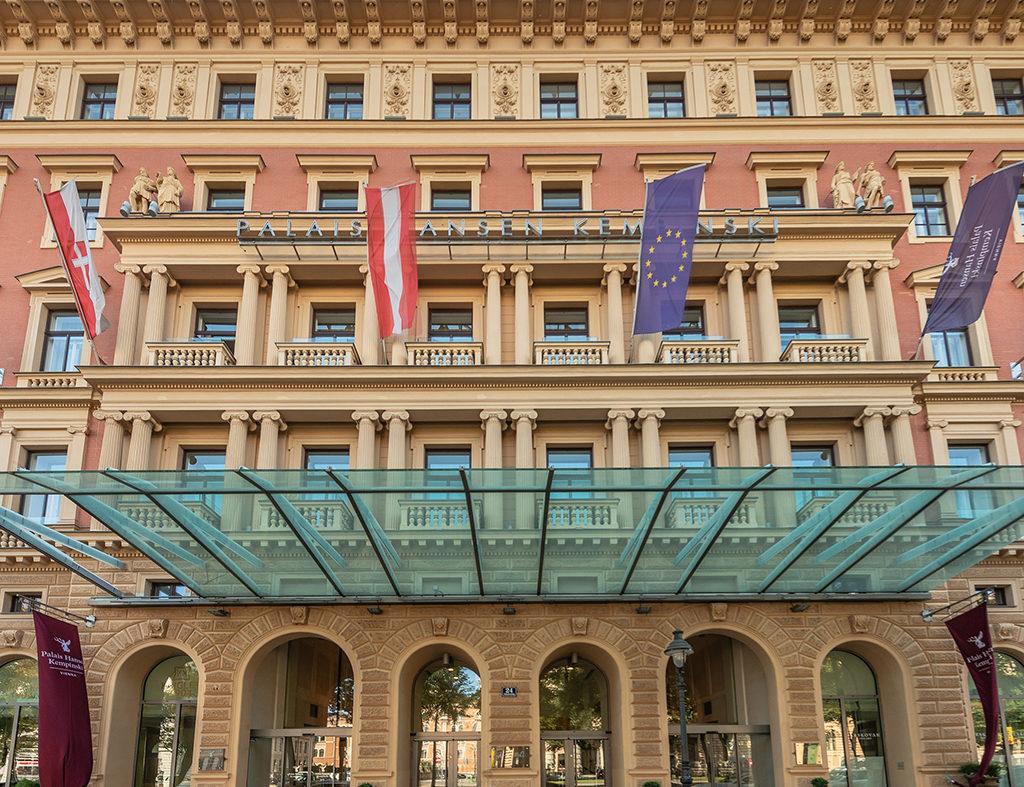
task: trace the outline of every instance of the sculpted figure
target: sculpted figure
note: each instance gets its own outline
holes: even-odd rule
[[[157,200],[159,213],[175,213],[181,210],[181,199],[183,192],[183,186],[176,176],[173,168],[168,167],[165,175],[158,177]]]
[[[148,211],[150,203],[154,198],[157,187],[156,181],[150,177],[145,168],[140,168],[139,173],[134,180],[128,196],[128,201],[131,212],[144,213]]]
[[[845,167],[845,162],[840,161],[836,167],[831,183],[831,190],[834,208],[854,208],[857,193],[855,185],[855,181],[859,174],[859,171],[851,175]]]
[[[860,178],[860,183],[861,195],[865,202],[867,209],[871,209],[881,207],[884,197],[885,179],[875,167],[874,162],[870,162],[866,167]]]

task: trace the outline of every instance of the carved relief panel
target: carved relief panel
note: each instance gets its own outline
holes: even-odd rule
[[[411,113],[411,66],[403,64],[385,64],[384,71],[384,113],[386,117],[409,117]]]
[[[198,70],[196,64],[179,64],[175,65],[172,79],[171,116],[191,118],[193,114]]]
[[[814,60],[813,65],[814,89],[819,114],[834,113],[841,111],[840,98],[838,86],[838,80],[835,61],[829,60]]]
[[[55,65],[40,65],[36,71],[34,84],[32,90],[30,115],[36,117],[43,117],[47,119],[53,119],[59,66]]]
[[[520,79],[520,64],[491,64],[491,89],[492,117],[517,117],[519,113]]]
[[[628,104],[628,71],[625,63],[599,64],[599,90],[602,116],[622,116],[627,114]]]
[[[950,64],[952,78],[953,94],[958,114],[974,112],[979,111],[979,103],[971,60],[952,60]]]
[[[709,62],[707,68],[708,90],[713,115],[723,115],[738,114],[738,103],[735,64],[731,62],[720,62]]]
[[[873,66],[871,60],[850,60],[850,67],[854,101],[856,110],[859,114],[868,113],[874,113],[879,111],[878,97],[875,85]]]
[[[275,65],[273,89],[273,117],[296,117],[300,115],[303,88],[304,68],[299,64],[284,64],[280,63]]]
[[[136,74],[136,80],[132,100],[131,116],[151,118],[155,117],[156,104],[159,80],[159,64],[143,64],[138,67]]]

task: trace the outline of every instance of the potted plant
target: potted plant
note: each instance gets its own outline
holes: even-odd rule
[[[654,780],[645,781],[642,785],[642,787],[661,787],[661,782]]]
[[[999,782],[1004,770],[1002,763],[991,763],[985,773],[985,779],[980,783],[986,787],[998,787]],[[959,774],[964,778],[962,784],[967,786],[971,779],[978,771],[979,767],[978,763],[971,762],[965,763],[958,769]]]
[[[811,787],[829,787],[829,779],[822,777],[816,777],[811,780]]]

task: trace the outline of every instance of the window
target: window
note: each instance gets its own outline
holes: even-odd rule
[[[424,455],[424,470],[443,471],[451,471],[471,468],[471,453],[469,447],[445,447],[443,448],[426,448]]]
[[[990,458],[988,444],[952,444],[947,447],[951,466],[980,466],[990,464]]]
[[[191,770],[197,713],[198,671],[191,659],[184,655],[176,655],[159,662],[152,670],[144,683],[136,756],[134,786],[141,787],[152,785],[179,785],[191,783]]]
[[[319,193],[318,210],[333,212],[358,212],[358,189],[321,189]]]
[[[1023,227],[1024,225],[1024,185],[1022,185],[1018,191],[1017,198],[1017,207],[1018,215]]]
[[[548,447],[546,452],[548,468],[559,470],[590,470],[593,465],[592,447]]]
[[[911,185],[911,190],[912,208],[915,214],[915,232],[920,237],[946,236],[950,234],[946,199],[943,185]]]
[[[355,310],[353,306],[335,308],[319,308],[313,310],[311,339],[315,342],[328,342],[332,343],[347,342],[353,342],[355,337]]]
[[[363,118],[363,83],[328,83],[327,87],[325,115],[326,119],[359,120]]]
[[[1004,775],[998,783],[1015,787],[1024,784],[1024,764],[1021,759],[1021,739],[1018,731],[1024,726],[1024,665],[1012,655],[997,651],[995,655],[998,688],[999,722],[996,752],[992,763],[1003,766]],[[979,760],[984,749],[985,735],[984,713],[973,682],[968,679],[977,750]]]
[[[433,104],[432,117],[436,120],[467,120],[471,118],[471,84],[462,80],[458,82],[434,82],[433,87]]]
[[[13,592],[6,596],[5,603],[4,613],[11,614],[26,614],[32,611],[34,602],[42,602],[42,592],[27,592]]]
[[[156,598],[177,598],[190,596],[190,592],[185,585],[171,581],[152,581],[148,583],[148,596]]]
[[[1016,116],[1024,115],[1024,82],[1018,78],[999,78],[992,81],[997,115]]]
[[[235,309],[207,308],[197,309],[193,341],[201,342],[222,342],[233,350],[236,330],[237,313]]]
[[[962,519],[972,519],[989,512],[995,507],[995,503],[992,491],[983,489],[972,490],[964,489],[954,490],[954,498],[957,516]],[[949,444],[947,448],[949,459],[949,465],[953,467],[974,467],[992,464],[988,444]]]
[[[1006,585],[974,585],[975,594],[984,591],[988,591],[988,605],[991,607],[1006,607],[1013,606],[1013,599],[1010,586]]]
[[[706,334],[704,315],[704,309],[702,305],[691,305],[687,304],[684,309],[682,320],[677,328],[663,333],[663,339],[685,340],[704,339]]]
[[[427,525],[431,527],[468,527],[468,516],[464,505],[465,495],[459,470],[471,468],[471,450],[467,447],[427,447],[424,452],[425,486],[445,491],[426,493],[425,497],[430,500],[456,501],[455,507],[449,504],[428,508],[425,514]]]
[[[604,675],[596,666],[581,659],[574,653],[548,664],[539,677],[540,722],[543,758],[542,785],[575,787],[610,784],[606,779],[606,770],[609,766],[611,717],[608,684]],[[559,577],[570,581],[558,585],[559,592],[566,592],[568,587],[594,584],[585,581],[577,584],[577,578]]]
[[[793,445],[791,451],[791,458],[792,466],[796,468],[815,467],[834,467],[834,450],[832,445]]]
[[[929,114],[924,79],[894,79],[892,83],[896,110],[896,114],[900,116],[921,116]]]
[[[875,787],[885,787],[887,783],[884,753],[884,737],[881,718],[879,693],[874,673],[863,659],[847,651],[835,650],[826,656],[820,672],[825,734],[825,763],[829,771],[831,784],[847,787],[868,783]]]
[[[349,450],[346,446],[337,448],[306,448],[304,454],[304,470],[325,470],[329,469],[340,470],[349,470]]]
[[[541,186],[542,204],[540,208],[544,211],[577,211],[582,210],[582,188],[578,186]]]
[[[117,94],[117,83],[84,83],[80,119],[87,120],[109,120],[114,118],[115,107]]]
[[[468,342],[473,341],[473,322],[472,309],[467,307],[430,307],[428,311],[428,340],[432,342]]]
[[[245,189],[227,188],[211,188],[208,192],[206,210],[210,212],[241,212],[245,210]]]
[[[16,90],[16,85],[11,83],[0,83],[0,121],[13,119],[13,114]]]
[[[544,341],[580,341],[589,339],[588,312],[587,307],[574,307],[550,306],[544,308]]]
[[[540,85],[540,115],[542,119],[574,119],[578,117],[578,87],[575,81],[568,82],[558,81],[542,81]]]
[[[49,311],[45,330],[41,366],[42,372],[75,372],[80,362],[84,339],[84,326],[76,311]]]
[[[185,450],[183,453],[182,469],[188,471],[216,471],[225,469],[225,456],[224,451],[218,450],[208,450],[200,449],[198,450]]]
[[[87,238],[89,242],[95,242],[97,237],[98,227],[98,219],[100,208],[101,193],[100,189],[86,188],[79,187],[79,197],[84,216],[86,227]]]
[[[784,350],[794,338],[816,338],[821,336],[818,306],[789,305],[778,307],[781,343]]]
[[[792,116],[792,105],[789,81],[785,79],[773,79],[769,80],[755,80],[755,87],[757,115],[762,117],[785,116]]]
[[[683,83],[679,81],[648,81],[648,117],[653,118],[680,118],[685,117],[685,109]]]
[[[49,494],[23,495],[21,510],[22,515],[41,524],[54,524],[59,520],[61,503],[60,495]],[[29,451],[26,457],[26,469],[36,471],[62,471],[66,469],[67,454],[65,450],[56,451],[52,450],[42,450],[40,451]]]
[[[556,483],[561,488],[577,486],[590,486],[592,482],[593,450],[591,446],[571,446],[553,447],[549,446],[546,450],[547,467],[558,471]],[[558,526],[585,526],[594,524],[594,510],[588,507],[576,507],[562,505],[553,507],[549,513],[549,523]],[[589,499],[595,497],[592,491],[563,491],[551,493],[552,500]]]
[[[713,448],[709,446],[669,446],[668,467],[679,468],[710,468],[714,466]]]
[[[21,780],[37,783],[39,775],[38,730],[38,674],[36,662],[30,658],[16,658],[5,663],[0,669],[0,775],[0,784],[11,787]]]
[[[942,332],[934,332],[929,334],[933,354],[937,367],[947,368],[952,367],[969,367],[974,365],[967,329],[953,329]]]
[[[470,189],[456,188],[439,188],[431,187],[431,211],[472,211],[472,198]]]
[[[471,667],[452,659],[446,654],[445,658],[427,666],[416,678],[412,695],[407,701],[411,707],[412,738],[419,778],[415,779],[416,784],[444,784],[472,786],[478,784],[481,757],[479,735],[482,727],[481,704],[481,685],[479,675]]]
[[[218,118],[226,120],[245,120],[252,119],[254,115],[255,93],[255,83],[221,83],[218,104]]]
[[[767,202],[767,207],[774,209],[784,209],[805,208],[803,188],[798,186],[769,186],[766,188]]]

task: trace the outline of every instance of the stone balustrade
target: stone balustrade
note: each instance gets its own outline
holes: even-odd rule
[[[823,337],[819,338],[792,339],[782,355],[782,360],[787,362],[808,363],[830,363],[861,362],[866,360],[866,350],[868,342],[866,339],[838,339]]]
[[[71,388],[84,386],[85,382],[80,373],[76,372],[35,372],[31,373],[18,373],[16,386],[39,389]]]
[[[717,495],[713,496],[698,492],[691,493],[680,492],[675,493],[666,513],[667,527],[682,529],[700,529],[725,503],[725,499]],[[738,507],[729,520],[729,527],[749,527],[758,525],[756,513],[757,505],[755,498],[748,498]]]
[[[178,342],[151,342],[146,345],[148,365],[159,367],[213,367],[234,365],[235,361],[233,354],[223,342],[208,342],[180,341]]]
[[[598,499],[550,500],[548,515],[548,528],[618,529],[618,513],[619,503],[618,499],[600,498]]]
[[[943,367],[933,369],[928,377],[928,381],[939,382],[955,382],[959,383],[968,382],[993,381],[998,379],[998,367]]]
[[[661,344],[657,358],[657,362],[668,364],[710,364],[733,363],[738,362],[738,354],[739,340],[663,340]]]
[[[408,365],[417,366],[466,366],[481,365],[483,356],[483,346],[481,342],[408,342],[406,346],[408,356]]]
[[[277,343],[278,351],[278,364],[282,366],[303,367],[326,367],[351,366],[359,364],[359,357],[355,344],[347,342],[289,341]]]
[[[469,525],[469,519],[464,497],[460,500],[414,501],[403,500],[399,501],[400,511],[400,530],[411,530],[458,529],[468,531]]]
[[[603,365],[609,363],[609,351],[610,343],[606,341],[585,340],[576,342],[564,341],[539,341],[534,343],[535,363],[539,365]]]

